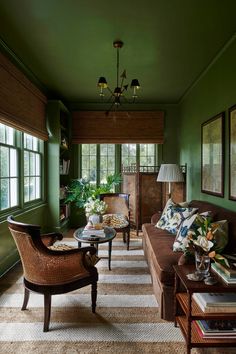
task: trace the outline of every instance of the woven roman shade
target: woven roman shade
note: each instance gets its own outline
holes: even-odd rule
[[[2,54],[0,52],[0,122],[7,125],[30,134],[44,140],[48,140],[48,134],[46,128],[46,116],[45,111],[47,99],[35,85],[30,81],[26,77],[23,73]]]
[[[87,143],[151,143],[162,144],[164,141],[164,111],[126,111],[110,112],[107,116],[104,111],[75,111],[72,115],[72,143],[76,144]]]

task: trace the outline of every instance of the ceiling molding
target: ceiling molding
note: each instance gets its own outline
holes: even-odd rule
[[[18,69],[22,71],[33,84],[35,84],[39,90],[47,96],[49,96],[49,91],[36,76],[22,61],[15,53],[12,49],[10,49],[6,43],[0,37],[0,51],[8,57],[8,59],[12,61],[18,68]]]
[[[185,92],[179,101],[178,104],[182,104],[182,103],[192,90],[198,83],[207,73],[211,68],[217,61],[228,48],[236,39],[236,32],[224,45],[221,49],[217,54],[207,66],[200,74],[197,78],[190,86]]]

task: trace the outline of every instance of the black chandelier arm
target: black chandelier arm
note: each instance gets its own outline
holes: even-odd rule
[[[110,107],[106,112],[106,115],[109,115],[109,113],[112,109],[115,104],[115,102],[114,100]]]
[[[119,49],[121,48],[117,47],[117,88],[119,85]]]
[[[107,88],[109,92],[110,92],[113,97],[114,95],[114,94],[110,88],[109,87],[108,85]]]

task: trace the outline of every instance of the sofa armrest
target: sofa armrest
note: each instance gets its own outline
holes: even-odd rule
[[[153,215],[152,214],[151,220],[151,224],[156,225],[156,224],[160,218],[162,214],[162,211],[158,211],[158,212]]]

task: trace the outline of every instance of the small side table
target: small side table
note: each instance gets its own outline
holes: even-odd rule
[[[105,237],[100,237],[99,239],[91,240],[86,239],[83,235],[83,233],[84,227],[83,227],[76,229],[73,235],[74,237],[78,242],[78,246],[79,248],[81,247],[81,243],[88,243],[96,248],[98,253],[98,246],[99,244],[108,242],[108,267],[110,271],[111,269],[111,260],[112,244],[112,240],[115,238],[116,234],[116,230],[110,227],[104,227]]]
[[[217,278],[217,284],[213,285],[207,285],[202,281],[196,282],[188,279],[186,275],[195,271],[195,265],[185,265],[179,266],[177,265],[173,267],[175,272],[175,326],[179,325],[186,342],[187,350],[187,354],[190,354],[191,348],[196,347],[235,347],[236,343],[235,338],[202,338],[199,334],[195,327],[194,320],[210,320],[208,319],[220,320],[235,319],[236,313],[206,313],[202,311],[196,302],[192,298],[193,293],[222,293],[229,292],[236,293],[236,285],[229,286],[225,285],[221,279],[212,271],[212,275]]]

